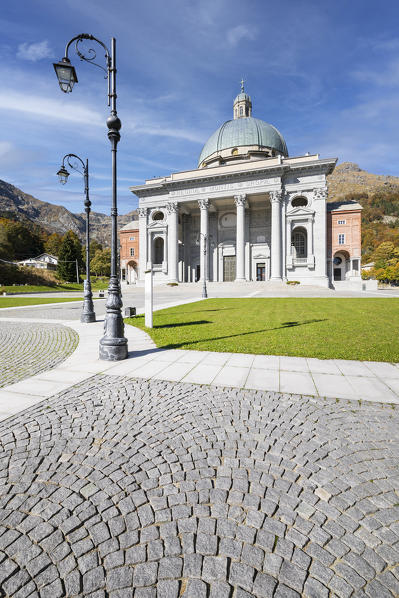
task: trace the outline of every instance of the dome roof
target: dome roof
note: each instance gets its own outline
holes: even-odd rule
[[[205,144],[201,152],[199,159],[199,165],[207,158],[214,153],[227,149],[242,146],[258,146],[261,148],[269,148],[274,149],[285,156],[288,156],[288,151],[284,139],[278,130],[273,126],[259,119],[251,117],[245,117],[227,121],[213,133]],[[245,93],[238,96],[247,96]]]

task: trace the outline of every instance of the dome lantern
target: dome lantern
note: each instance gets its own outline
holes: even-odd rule
[[[249,95],[245,93],[244,88],[244,81],[242,78],[241,83],[241,91],[236,97],[234,101],[233,108],[233,113],[234,119],[249,117],[252,115],[252,104],[251,99]]]

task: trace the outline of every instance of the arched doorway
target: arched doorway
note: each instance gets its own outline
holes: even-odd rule
[[[349,271],[350,257],[347,251],[342,250],[335,253],[333,259],[333,281],[345,281],[347,273]]]
[[[138,277],[137,270],[137,262],[133,260],[132,260],[127,263],[126,268],[126,280],[128,284],[135,284]]]

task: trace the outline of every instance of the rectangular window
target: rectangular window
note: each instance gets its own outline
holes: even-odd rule
[[[134,256],[135,255],[135,251],[134,248],[130,248],[130,256]]]
[[[342,233],[338,235],[338,239],[339,245],[341,245],[345,244],[345,234]]]
[[[135,237],[129,237],[130,242],[131,241],[134,241],[135,239]]]
[[[346,220],[338,220],[337,223],[343,225],[345,225],[346,224]]]

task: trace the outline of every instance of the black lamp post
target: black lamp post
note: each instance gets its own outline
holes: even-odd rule
[[[75,50],[80,59],[95,65],[105,71],[108,84],[108,105],[111,109],[111,113],[107,120],[108,136],[111,143],[112,165],[112,196],[111,219],[112,223],[111,246],[111,271],[105,317],[104,334],[100,341],[99,353],[100,359],[112,361],[125,359],[128,354],[127,340],[124,336],[124,324],[121,311],[122,303],[120,284],[117,265],[117,162],[116,158],[117,152],[117,145],[120,139],[121,122],[117,115],[116,104],[116,45],[115,38],[111,38],[111,54],[105,44],[90,34],[80,34],[71,39],[66,46],[64,58],[58,63],[53,64],[55,69],[61,90],[66,93],[71,92],[74,84],[78,81],[75,70],[68,57],[68,51],[71,44],[75,42]],[[91,40],[99,44],[105,52],[106,69],[95,63],[96,53],[94,49],[90,48],[85,56],[80,50],[79,44],[84,40]]]
[[[91,203],[89,197],[89,185],[88,160],[85,162],[78,156],[74,154],[68,154],[63,157],[61,169],[57,172],[61,184],[66,184],[69,174],[65,167],[65,159],[71,168],[82,174],[84,178],[85,194],[85,203],[84,201],[86,216],[86,279],[84,282],[84,300],[81,318],[81,322],[88,323],[95,322],[96,319],[92,297],[90,274],[90,223],[89,225],[90,209]],[[81,163],[83,169],[83,173],[77,165],[77,164],[70,160],[75,159]]]

